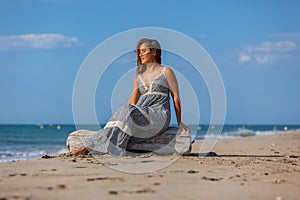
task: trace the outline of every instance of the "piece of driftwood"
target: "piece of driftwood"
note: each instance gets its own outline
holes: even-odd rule
[[[77,130],[71,133],[70,133],[66,141],[67,148],[70,152],[81,147],[82,147],[83,143],[86,138],[89,138],[93,136],[96,132],[97,131],[81,130]]]
[[[190,132],[174,127],[169,127],[166,131],[162,133],[147,140],[132,144],[129,141],[127,148],[128,151],[137,152],[153,152],[157,154],[164,155],[168,155],[176,153],[177,154],[185,154],[190,153],[191,141],[191,137]],[[91,136],[97,132],[93,131],[83,130],[78,130],[69,134],[67,141],[67,147],[69,151],[73,151],[73,150],[81,147],[85,138],[93,137]]]

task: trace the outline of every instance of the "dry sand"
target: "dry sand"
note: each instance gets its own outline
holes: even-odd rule
[[[131,199],[152,199],[198,199],[252,199],[275,200],[284,199],[288,200],[300,199],[300,131],[274,135],[249,137],[227,140],[219,140],[211,151],[215,153],[205,157],[197,157],[201,143],[194,143],[191,156],[158,156],[147,154],[137,157],[93,157],[89,156],[83,157],[66,157],[42,158],[31,160],[6,163],[0,163],[1,174],[0,179],[0,199]],[[145,171],[147,173],[128,173]]]

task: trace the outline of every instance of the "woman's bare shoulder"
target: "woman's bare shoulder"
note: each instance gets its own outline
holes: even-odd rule
[[[166,76],[174,76],[175,75],[173,71],[170,67],[162,66],[161,66],[163,69]]]

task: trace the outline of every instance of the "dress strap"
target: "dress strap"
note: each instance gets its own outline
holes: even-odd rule
[[[168,67],[164,67],[162,71],[162,75],[163,73],[165,77],[165,69]]]

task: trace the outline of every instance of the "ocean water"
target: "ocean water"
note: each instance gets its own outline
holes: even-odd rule
[[[0,125],[0,162],[4,162],[20,160],[24,160],[41,157],[46,154],[49,155],[56,155],[67,151],[66,146],[66,139],[69,133],[77,129],[72,125]]]
[[[67,152],[66,145],[66,141],[68,134],[76,130],[75,125],[0,125],[0,162],[10,162],[20,160],[25,160],[40,157],[44,155],[56,155]],[[191,127],[192,131],[192,139],[197,140],[224,139],[259,135],[276,134],[283,131],[287,131],[300,130],[300,125],[223,125],[221,136],[218,132],[219,126],[199,125]],[[94,130],[92,126],[90,130]]]

